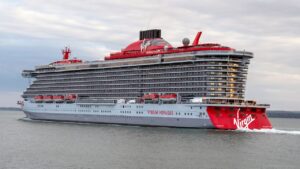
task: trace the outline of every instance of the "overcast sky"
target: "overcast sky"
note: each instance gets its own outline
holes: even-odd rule
[[[255,99],[262,103],[270,103],[272,109],[289,110],[300,110],[300,1],[251,0],[247,1],[219,0],[172,0],[111,0],[107,1],[95,0],[78,1],[74,0],[6,0],[0,0],[0,75],[1,79],[0,88],[0,106],[16,106],[16,102],[29,83],[20,76],[22,69],[33,69],[35,65],[46,64],[61,58],[61,49],[68,44],[73,51],[72,56],[85,60],[93,60],[102,59],[112,51],[117,51],[124,47],[131,42],[138,39],[138,34],[141,29],[156,28],[162,29],[162,36],[174,46],[180,45],[183,38],[187,37],[192,40],[198,31],[203,31],[200,42],[217,42],[241,50],[252,51],[255,55],[251,62],[248,77],[246,93],[246,98]]]

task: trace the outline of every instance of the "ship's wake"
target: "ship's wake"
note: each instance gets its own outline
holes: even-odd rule
[[[276,129],[272,128],[274,129],[252,129],[254,130],[246,129],[239,129],[234,131],[241,132],[247,132],[260,133],[275,134],[281,134],[296,135],[300,135],[300,131],[294,130],[282,130]]]

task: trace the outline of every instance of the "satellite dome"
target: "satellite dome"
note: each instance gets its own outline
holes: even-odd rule
[[[182,42],[184,46],[188,46],[190,42],[191,41],[187,38],[184,38],[182,41]]]

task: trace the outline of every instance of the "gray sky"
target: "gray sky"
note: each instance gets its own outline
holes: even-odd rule
[[[137,40],[139,30],[150,28],[162,28],[162,36],[174,46],[180,45],[183,38],[187,37],[192,40],[198,31],[203,31],[201,42],[217,42],[238,49],[254,52],[255,56],[250,65],[247,84],[246,98],[255,99],[263,103],[270,103],[272,109],[291,110],[300,110],[300,57],[299,53],[300,43],[300,2],[296,0],[292,1],[260,0],[239,1],[229,0],[191,0],[187,1],[172,0],[125,0],[112,0],[108,1],[94,0],[79,1],[73,0],[28,0],[24,1],[12,0],[1,0],[0,5],[0,58],[0,75],[1,79],[0,90],[0,106],[14,106],[20,95],[27,86],[27,81],[20,76],[22,69],[32,69],[35,65],[46,64],[61,58],[61,49],[66,45],[71,46],[74,56],[86,60],[102,59],[112,51],[117,51],[133,41]]]

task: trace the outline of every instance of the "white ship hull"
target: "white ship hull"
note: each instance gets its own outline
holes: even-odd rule
[[[198,128],[214,128],[206,111],[206,106],[186,104],[99,104],[57,103],[32,103],[28,101],[24,103],[23,110],[29,119],[34,119],[43,120],[66,121],[82,122],[101,123],[124,124],[132,125],[153,126],[183,127]]]

